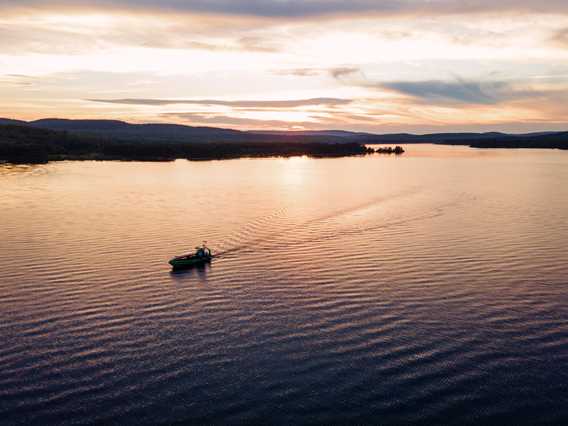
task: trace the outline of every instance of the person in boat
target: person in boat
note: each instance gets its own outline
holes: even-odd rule
[[[199,257],[210,257],[211,255],[211,250],[204,245],[201,247],[197,249],[196,255]]]

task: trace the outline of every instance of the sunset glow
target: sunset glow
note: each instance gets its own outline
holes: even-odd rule
[[[499,2],[479,1],[468,7],[457,1],[303,1],[244,1],[135,1],[96,2],[96,7],[85,1],[28,1],[0,1],[0,116],[28,120],[49,117],[74,118],[110,118],[138,122],[167,122],[244,129],[340,129],[378,132],[493,131],[525,132],[568,129],[568,8],[563,2],[509,1]]]

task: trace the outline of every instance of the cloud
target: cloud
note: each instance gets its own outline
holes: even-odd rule
[[[431,102],[441,101],[454,102],[469,104],[493,104],[499,101],[495,93],[501,91],[507,85],[505,83],[495,82],[488,85],[484,85],[476,82],[458,81],[453,82],[439,81],[425,81],[415,82],[400,81],[379,84],[380,87],[410,96]]]
[[[555,32],[551,38],[551,42],[552,41],[554,45],[556,45],[560,47],[568,48],[568,28],[564,28]]]
[[[164,38],[154,37],[148,39],[144,46],[167,48],[175,48],[192,49],[214,51],[224,51],[228,52],[235,51],[243,51],[265,53],[276,53],[283,49],[282,45],[271,39],[259,36],[243,36],[234,40],[224,41],[216,41],[214,38],[209,41],[198,41],[187,39],[180,33],[174,34],[170,33]],[[136,45],[137,40],[132,40],[132,45]]]
[[[288,75],[304,77],[310,77],[324,75],[326,74],[331,76],[336,79],[356,73],[360,71],[360,69],[356,67],[334,67],[332,68],[305,68],[283,69],[273,71],[274,74],[283,75]]]
[[[0,19],[0,53],[30,53],[83,54],[87,51],[99,51],[118,46],[136,46],[148,48],[205,50],[216,52],[244,52],[273,53],[281,51],[284,47],[284,40],[258,31],[225,25],[225,33],[218,31],[218,19],[208,24],[201,23],[199,27],[195,28],[194,22],[184,24],[174,20],[162,19],[153,21],[153,31],[147,31],[147,21],[130,17],[122,20],[114,16],[103,24],[73,22],[72,18],[60,20],[56,24],[24,19]]]
[[[264,37],[251,35],[242,37],[238,41],[238,45],[240,50],[261,52],[269,53],[273,53],[282,50],[282,45],[274,41]]]
[[[24,87],[33,86],[35,79],[35,77],[22,74],[3,74],[5,75],[0,74],[0,84],[10,86],[20,87]]]
[[[349,104],[353,100],[338,98],[316,98],[293,100],[237,100],[233,101],[217,100],[167,99],[150,99],[128,98],[126,99],[87,99],[93,102],[118,104],[129,105],[138,105],[159,106],[180,104],[193,105],[216,106],[224,106],[236,108],[256,108],[279,109],[293,108],[309,106],[336,106]]]
[[[489,81],[479,82],[458,79],[454,81],[431,80],[427,81],[400,81],[376,83],[362,83],[366,86],[395,92],[403,95],[412,97],[420,101],[435,104],[458,104],[481,105],[493,105],[509,101],[518,101],[516,100],[556,97],[560,95],[564,96],[565,92],[564,88],[556,87],[550,87],[546,89],[534,89],[528,81],[513,82],[503,81]]]
[[[277,129],[312,126],[315,122],[292,122],[280,120],[269,120],[255,119],[243,117],[236,117],[223,115],[189,112],[179,112],[177,113],[166,113],[159,115],[169,120],[176,120],[188,124],[199,125],[210,125],[227,127],[228,126],[233,126],[250,129]]]
[[[231,42],[197,41],[193,40],[173,39],[167,40],[151,39],[143,45],[147,47],[172,48],[177,48],[201,50],[205,50],[217,52],[246,51],[252,52],[271,53],[279,52],[282,48],[276,44],[268,42],[259,37],[243,37]],[[135,45],[135,41],[131,44]]]
[[[318,68],[295,68],[293,69],[281,69],[271,71],[275,74],[280,75],[286,75],[304,77],[311,77],[321,75],[325,70]]]
[[[296,120],[290,121],[282,120],[241,117],[210,113],[196,112],[173,112],[160,114],[160,117],[177,122],[194,125],[207,125],[225,127],[235,127],[244,130],[262,130],[291,129],[322,130],[333,128],[339,124],[346,124],[355,125],[359,124],[376,125],[380,118],[380,114],[374,114],[360,115],[338,112],[331,116],[324,114],[318,114],[310,115],[305,119],[300,121]]]
[[[36,7],[51,8],[55,7],[78,8],[108,8],[161,10],[165,11],[233,15],[241,15],[278,18],[282,17],[295,18],[342,14],[382,14],[386,15],[419,13],[433,15],[443,13],[512,12],[568,13],[568,3],[564,0],[548,0],[544,1],[530,0],[478,0],[474,1],[454,0],[439,0],[435,1],[423,0],[304,0],[115,0],[99,0],[95,2],[87,0],[0,0],[0,8],[21,7]]]
[[[330,73],[334,78],[339,79],[342,77],[351,75],[360,71],[360,69],[355,67],[339,67],[337,68],[333,68],[329,70]]]
[[[20,54],[23,52],[32,52],[36,53],[40,52],[61,53],[79,53],[86,46],[91,48],[95,47],[96,41],[93,37],[64,29],[58,29],[42,28],[32,25],[30,26],[0,23],[0,45],[1,53],[6,53],[10,52]]]

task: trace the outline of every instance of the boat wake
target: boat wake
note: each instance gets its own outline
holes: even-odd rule
[[[295,221],[288,215],[289,209],[283,208],[271,214],[258,219],[243,228],[214,251],[216,258],[225,258],[241,252],[258,250],[259,246],[266,249],[276,245],[280,247],[287,244],[307,242],[315,242],[340,236],[349,235],[406,223],[418,220],[424,220],[441,215],[448,204],[437,206],[427,214],[407,215],[383,222],[362,227],[352,227],[338,232],[337,227],[326,227],[326,223],[370,209],[389,202],[418,195],[423,191],[416,189],[411,189],[393,195],[376,197],[361,203],[337,210],[305,220]]]

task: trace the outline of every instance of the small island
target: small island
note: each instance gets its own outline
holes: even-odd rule
[[[395,148],[389,147],[380,147],[374,150],[375,153],[382,154],[391,154],[400,155],[404,153],[405,153],[405,151],[402,147],[397,145]]]

